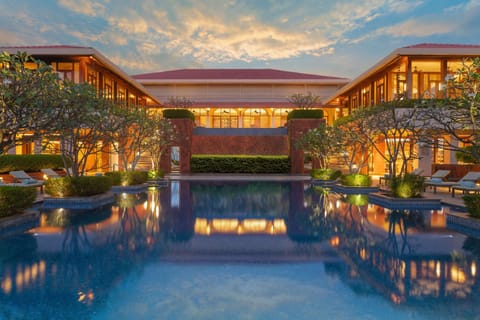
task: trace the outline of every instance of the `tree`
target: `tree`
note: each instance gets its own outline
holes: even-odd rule
[[[113,141],[111,149],[118,153],[121,164],[124,170],[135,170],[136,166],[143,154],[149,151],[149,146],[147,141],[150,137],[154,136],[157,125],[156,118],[152,112],[145,108],[137,106],[117,106],[114,110],[113,116],[119,130],[111,131],[112,135],[109,140]]]
[[[74,176],[83,175],[85,172],[88,158],[96,153],[101,151],[104,146],[112,142],[109,138],[113,136],[107,132],[119,131],[123,123],[117,123],[116,118],[112,116],[114,108],[113,102],[97,94],[96,89],[87,83],[77,84],[70,82],[64,82],[61,92],[61,104],[57,107],[55,120],[52,124],[49,131],[48,141],[59,140],[61,154],[64,161],[65,168],[70,168],[68,174]]]
[[[18,140],[19,136],[26,140],[27,136],[32,141],[38,138],[45,127],[48,128],[55,119],[55,107],[58,103],[59,91],[59,85],[58,78],[52,67],[39,60],[33,58],[25,53],[20,53],[15,54],[1,53],[0,56],[0,91],[0,154],[6,152],[9,148],[26,141]]]
[[[189,99],[185,97],[175,97],[171,96],[173,97],[169,97],[167,101],[167,106],[174,108],[188,109],[189,108],[192,106],[193,102]]]
[[[159,171],[161,168],[161,162],[162,156],[167,149],[169,147],[175,142],[177,138],[177,134],[176,129],[169,120],[164,118],[159,114],[155,114],[152,118],[155,124],[155,128],[153,134],[146,141],[146,146],[152,162],[152,169],[155,171]]]
[[[341,132],[338,128],[322,123],[319,127],[308,131],[295,141],[295,147],[310,153],[314,161],[318,161],[320,169],[327,169],[330,163],[330,159],[335,155],[343,152],[343,147],[341,143]]]
[[[290,103],[301,109],[310,109],[320,104],[321,104],[320,97],[314,95],[310,92],[309,91],[306,95],[304,94],[299,93],[291,95],[288,99],[289,103]]]
[[[418,158],[416,150],[416,145],[420,136],[420,128],[416,120],[417,108],[398,108],[398,100],[393,102],[367,108],[357,110],[345,120],[345,123],[350,123],[356,127],[357,132],[361,133],[363,141],[367,142],[387,163],[389,175],[393,177],[401,176],[408,173],[408,165],[410,161]]]
[[[357,126],[354,121],[345,121],[346,118],[341,118],[336,121],[334,125],[341,133],[341,142],[344,148],[341,157],[344,164],[349,168],[349,173],[354,174],[360,173],[362,169],[368,165],[368,161],[371,156],[371,152],[372,148],[367,137],[368,132]]]
[[[463,60],[461,68],[457,70],[455,74],[446,77],[445,94],[444,100],[422,100],[417,105],[419,112],[418,121],[421,121],[424,129],[424,133],[421,137],[422,143],[430,146],[441,144],[440,146],[447,150],[462,152],[469,157],[475,162],[480,162],[480,58]],[[435,141],[435,137],[440,137],[443,136],[450,136],[450,139],[443,139]],[[462,148],[462,144],[470,147],[468,148]]]

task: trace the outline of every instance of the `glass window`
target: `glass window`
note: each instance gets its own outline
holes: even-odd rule
[[[412,98],[422,98],[426,99],[438,97],[440,96],[442,79],[441,81],[441,61],[434,61],[412,60]]]
[[[216,128],[238,128],[238,115],[236,110],[232,109],[220,108],[222,109],[219,109],[215,110],[213,117],[213,127]]]
[[[208,127],[209,125],[208,116],[209,118],[209,109],[205,108],[193,108],[195,109],[189,109],[191,110],[195,117],[195,122],[196,126],[204,127]]]
[[[273,112],[273,127],[282,127],[286,125],[287,121],[288,113],[293,109],[280,108],[279,109],[275,109]]]
[[[269,126],[268,120],[268,116],[265,110],[263,109],[247,109],[244,114],[243,117],[243,127],[246,128],[268,128]]]

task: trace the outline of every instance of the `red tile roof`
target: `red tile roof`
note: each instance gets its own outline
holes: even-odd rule
[[[326,76],[302,73],[285,71],[272,69],[181,69],[177,70],[174,70],[159,72],[134,75],[132,77],[138,80],[190,80],[194,79],[211,80],[229,80],[252,79],[256,80],[261,79],[268,80],[272,79],[279,80],[322,80],[335,79],[344,80],[344,78]]]
[[[91,48],[89,47],[82,46],[62,45],[45,45],[43,46],[1,46],[0,48],[8,48],[15,49],[13,48],[26,49],[54,49],[73,48]]]
[[[480,45],[460,44],[449,44],[431,43],[420,43],[422,44],[417,44],[409,46],[403,47],[406,48],[434,48],[432,49],[439,48],[459,48],[457,49],[466,48],[480,48]]]

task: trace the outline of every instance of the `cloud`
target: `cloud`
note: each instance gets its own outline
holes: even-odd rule
[[[61,6],[74,12],[89,16],[95,16],[103,14],[105,11],[103,5],[97,1],[85,0],[58,0],[58,4]]]

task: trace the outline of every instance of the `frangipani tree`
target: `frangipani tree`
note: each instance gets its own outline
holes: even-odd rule
[[[405,108],[403,104],[399,106],[397,100],[393,102],[357,110],[343,122],[356,127],[356,132],[360,133],[362,141],[368,142],[368,144],[378,155],[384,159],[388,166],[389,176],[394,177],[401,176],[408,173],[408,165],[410,161],[419,158],[415,147],[419,140],[421,128],[416,120],[417,114],[417,108]]]
[[[356,125],[358,124],[351,120],[350,122],[348,117],[337,119],[334,125],[341,133],[341,142],[343,146],[343,153],[341,154],[341,158],[351,174],[358,174],[368,165],[368,161],[372,154],[372,148],[367,137],[369,133]],[[362,125],[362,122],[358,123]]]
[[[0,154],[5,152],[16,145],[25,141],[17,141],[18,136],[29,137],[31,141],[37,139],[42,132],[44,128],[48,128],[55,119],[56,106],[59,102],[59,84],[57,76],[52,67],[39,60],[33,58],[25,53],[9,54],[4,52],[0,54]]]
[[[118,126],[117,130],[111,132],[112,148],[119,156],[120,162],[124,170],[131,171],[135,170],[138,163],[142,156],[149,151],[149,147],[148,140],[155,135],[155,131],[157,127],[157,120],[154,113],[148,109],[140,106],[117,106],[112,116],[115,120]]]
[[[424,133],[421,137],[421,141],[427,145],[437,144],[441,141],[443,149],[462,152],[474,162],[480,162],[480,58],[464,60],[460,69],[457,70],[455,74],[447,76],[445,88],[445,98],[442,100],[423,100],[417,104],[419,114],[418,118],[422,123],[424,129]],[[440,137],[442,136],[449,136],[450,138],[435,141],[434,137]],[[462,145],[469,146],[468,148],[463,148]]]
[[[169,147],[174,144],[177,139],[178,134],[176,129],[174,125],[167,119],[162,117],[162,114],[157,113],[151,116],[154,124],[154,130],[152,136],[146,139],[145,144],[151,159],[152,164],[152,168],[155,172],[161,170],[161,162],[162,156]]]
[[[299,93],[291,95],[288,99],[288,101],[292,104],[296,106],[296,108],[303,109],[310,109],[320,104],[321,103],[320,98],[319,96],[314,95],[310,92],[306,93],[308,94],[303,94]]]
[[[330,161],[335,155],[342,154],[344,149],[341,143],[341,132],[338,128],[322,123],[319,127],[308,131],[295,141],[295,147],[309,153],[314,161],[319,163],[319,169],[329,169]]]
[[[49,140],[58,140],[60,143],[60,150],[64,163],[65,168],[70,168],[68,174],[74,176],[83,175],[86,170],[87,161],[90,156],[101,151],[103,147],[111,142],[109,132],[119,130],[120,124],[111,116],[115,107],[113,102],[99,95],[95,89],[87,83],[77,84],[70,82],[64,82],[62,87],[61,96],[61,104],[57,107],[55,120],[52,124],[49,131]]]

